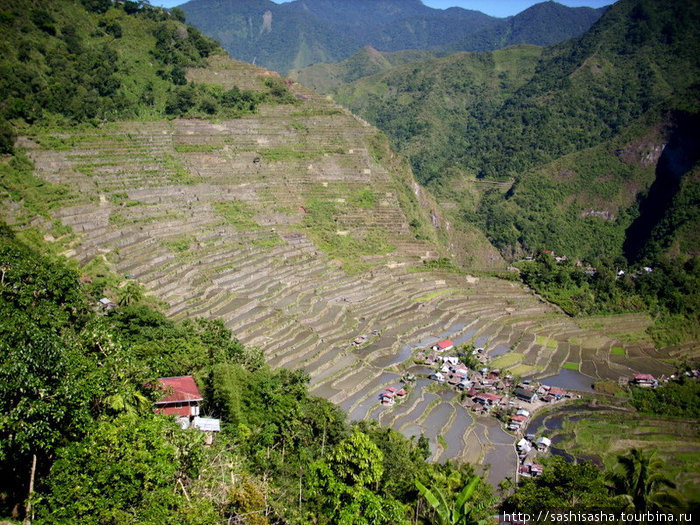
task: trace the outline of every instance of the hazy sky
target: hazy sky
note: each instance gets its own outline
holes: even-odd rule
[[[539,3],[538,0],[423,0],[424,4],[430,7],[443,9],[454,6],[480,11],[492,16],[503,17],[514,15],[522,11],[533,4]],[[569,6],[576,7],[584,6],[595,7],[600,7],[614,3],[614,0],[558,0],[559,3]],[[151,0],[151,4],[156,6],[171,7],[184,3],[184,0]],[[278,3],[288,2],[293,0],[272,0]],[[351,3],[352,0],[345,0]]]

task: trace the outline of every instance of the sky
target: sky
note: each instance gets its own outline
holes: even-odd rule
[[[502,17],[512,16],[543,0],[423,0],[424,4],[432,8],[444,9],[455,6],[483,12],[491,16]],[[614,3],[614,0],[556,0],[560,3],[568,6],[575,7],[587,6],[590,7],[600,7]],[[151,0],[151,4],[155,6],[172,7],[184,3],[184,0]],[[283,3],[293,0],[272,0],[276,3]],[[350,2],[353,0],[345,0]]]

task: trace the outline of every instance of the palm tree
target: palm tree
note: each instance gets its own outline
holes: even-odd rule
[[[480,480],[480,476],[473,476],[468,482],[456,499],[453,506],[450,506],[441,491],[435,487],[431,490],[427,488],[417,480],[415,482],[416,487],[436,512],[437,519],[439,525],[480,525],[487,520],[477,520],[476,516],[485,508],[494,503],[492,499],[475,503],[470,501]]]
[[[143,298],[144,292],[142,286],[132,281],[126,283],[119,291],[119,304],[122,306],[126,306],[140,302]]]
[[[617,456],[618,469],[608,474],[609,486],[626,504],[626,509],[638,513],[644,513],[657,510],[678,510],[681,506],[681,499],[675,491],[675,484],[663,474],[664,465],[663,461],[656,457],[655,450],[647,454],[643,450],[634,448],[626,455]]]

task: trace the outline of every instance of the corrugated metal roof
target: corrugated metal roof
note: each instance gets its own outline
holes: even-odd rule
[[[220,419],[209,418],[195,417],[192,426],[197,429],[201,431],[205,431],[220,432]]]
[[[164,397],[155,404],[189,401],[202,401],[203,398],[192,376],[182,376],[180,377],[159,378],[158,381],[165,393]]]

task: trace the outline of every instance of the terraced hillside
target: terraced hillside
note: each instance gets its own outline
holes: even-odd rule
[[[378,405],[378,392],[398,382],[404,371],[422,372],[412,361],[412,352],[442,338],[484,346],[517,374],[545,377],[566,373],[587,384],[598,378],[616,378],[637,371],[658,373],[670,368],[648,342],[624,343],[631,330],[638,333],[649,320],[624,317],[581,327],[517,283],[491,278],[425,270],[421,261],[443,255],[433,223],[441,224],[433,208],[381,142],[376,130],[336,105],[296,85],[289,86],[298,103],[263,107],[259,114],[230,121],[177,120],[156,122],[124,122],[96,127],[37,132],[20,140],[41,178],[70,189],[51,215],[76,234],[67,253],[82,263],[102,258],[117,272],[137,281],[166,304],[172,317],[207,316],[221,318],[243,343],[260,346],[273,367],[304,368],[310,375],[313,392],[340,405],[353,419],[374,418],[408,435],[428,435],[435,460],[457,458],[492,465],[488,479],[495,481],[511,475],[516,463],[512,436],[503,432],[495,419],[471,417],[451,391],[438,391],[421,378],[404,401],[391,408]],[[190,79],[252,89],[270,74],[256,68],[219,58],[211,69],[190,71]],[[19,222],[22,208],[5,201],[2,209],[9,222]],[[365,333],[370,335],[359,347],[352,340]],[[599,328],[618,334],[616,338],[606,336]]]

